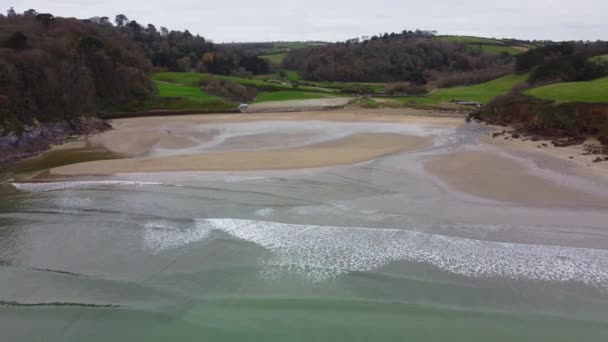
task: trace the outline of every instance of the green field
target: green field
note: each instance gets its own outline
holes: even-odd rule
[[[507,46],[485,45],[476,45],[478,46],[485,52],[491,54],[497,54],[506,53],[513,55],[521,54],[525,51],[512,46]]]
[[[260,58],[266,59],[272,63],[273,64],[279,66],[281,65],[284,59],[286,54],[284,53],[278,53],[280,54],[276,54],[260,56]]]
[[[444,102],[448,102],[454,99],[487,103],[495,97],[499,95],[505,94],[516,84],[525,81],[529,75],[509,75],[498,79],[477,85],[440,89],[430,95],[426,96],[408,97],[394,98],[396,101],[408,103],[425,104],[436,104]]]
[[[525,93],[538,98],[563,102],[576,102],[599,103],[608,103],[608,77],[604,77],[596,80],[584,82],[571,82],[554,84],[532,89]]]
[[[207,94],[201,91],[198,87],[160,82],[154,82],[158,92],[157,97],[145,103],[143,109],[170,109],[174,110],[187,109],[228,109],[235,108],[236,105],[219,97]]]
[[[608,63],[608,55],[603,55],[601,56],[597,56],[590,59],[594,62],[604,63]]]
[[[480,37],[466,36],[438,36],[437,39],[449,42],[464,44],[504,44],[504,42],[500,40]]]
[[[230,76],[213,76],[223,79],[250,86],[254,86],[263,89],[254,102],[260,102],[294,100],[312,99],[337,96],[340,89],[351,86],[369,86],[374,91],[379,93],[385,90],[385,84],[377,83],[351,83],[329,82],[313,82],[314,86],[301,86],[295,89],[290,85],[268,82],[258,78],[249,79]],[[527,75],[510,75],[495,80],[477,85],[440,89],[427,96],[419,96],[390,98],[396,102],[418,104],[436,104],[448,102],[454,99],[473,101],[487,103],[496,96],[507,93],[515,84],[526,80]],[[223,99],[206,94],[200,90],[198,85],[201,78],[212,77],[208,74],[167,72],[153,75],[161,97],[177,97],[197,101],[214,101],[227,103]],[[291,72],[287,77],[297,77],[297,73]],[[333,92],[323,91],[323,89],[334,91]],[[163,83],[158,81],[170,82],[172,83]]]
[[[320,98],[335,97],[326,93],[301,92],[297,91],[280,91],[276,92],[264,92],[258,95],[254,102],[257,103],[261,102],[278,101],[297,100],[316,99]]]
[[[201,79],[206,79],[210,77],[214,77],[219,79],[231,81],[246,86],[252,86],[264,89],[268,91],[281,91],[294,90],[292,85],[265,81],[266,78],[278,78],[278,74],[258,76],[250,79],[233,76],[215,75],[200,73],[166,72],[158,73],[152,75],[153,80],[180,84],[199,87],[198,86]],[[299,75],[294,71],[286,71],[289,80],[299,80]],[[301,86],[296,90],[301,91],[306,91],[317,92],[320,90],[314,87]]]
[[[194,73],[166,72],[154,74],[152,77],[156,82],[159,97],[167,97],[187,99],[189,107],[197,103],[203,106],[207,105],[222,106],[232,108],[233,104],[219,97],[207,94],[200,90],[198,85],[201,80],[212,76],[208,74]],[[324,92],[318,88],[308,86],[299,86],[296,90],[290,84],[280,84],[267,82],[261,79],[249,79],[230,76],[220,76],[214,75],[214,77],[245,85],[258,87],[260,89],[266,89],[270,88],[271,91],[263,91],[259,94],[254,102],[260,102],[313,99],[336,96],[330,92]],[[290,72],[287,77],[299,78],[296,72]]]
[[[215,100],[223,100],[219,97],[207,94],[202,91],[197,87],[174,84],[169,83],[155,82],[158,92],[158,96],[163,97],[184,97],[202,101]]]
[[[506,42],[502,40],[479,37],[465,36],[438,36],[437,39],[448,42],[463,44],[469,47],[474,48],[479,48],[483,51],[490,54],[495,54],[508,53],[512,55],[515,55],[523,53],[525,49],[517,48],[516,46],[512,46],[509,42]],[[523,46],[526,48],[531,48],[529,47]]]

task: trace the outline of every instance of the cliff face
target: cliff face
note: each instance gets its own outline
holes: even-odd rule
[[[473,117],[493,124],[514,126],[514,128],[549,137],[571,137],[575,138],[596,137],[604,144],[608,144],[608,103],[558,103],[551,101],[547,101],[525,96],[520,96],[513,98],[507,97],[499,98],[472,115]]]
[[[97,118],[80,118],[74,120],[45,124],[41,124],[35,127],[26,127],[22,135],[18,136],[13,133],[5,135],[0,135],[0,169],[4,168],[22,159],[30,157],[49,149],[53,145],[60,144],[64,142],[67,137],[74,135],[84,135],[102,132],[112,128],[108,122]]]

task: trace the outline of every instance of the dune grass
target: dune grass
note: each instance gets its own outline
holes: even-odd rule
[[[571,82],[554,84],[532,89],[525,93],[538,98],[563,102],[575,102],[598,103],[608,103],[608,77],[604,77],[596,80],[584,82]]]

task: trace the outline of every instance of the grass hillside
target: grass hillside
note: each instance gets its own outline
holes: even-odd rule
[[[515,85],[526,80],[529,75],[514,75],[514,74],[484,83],[471,86],[466,86],[450,88],[440,89],[428,96],[408,97],[397,98],[397,101],[409,103],[432,104],[436,104],[444,102],[448,102],[454,99],[472,101],[483,103],[487,103],[495,97],[506,93]]]
[[[157,96],[144,103],[141,108],[137,108],[137,110],[165,109],[172,110],[199,109],[209,110],[228,109],[236,108],[236,104],[225,100],[219,97],[210,95],[203,92],[197,87],[170,83],[154,82],[157,89]]]
[[[592,58],[591,60],[595,62],[604,63],[608,63],[608,55],[603,55],[601,56],[597,56]]]
[[[525,93],[538,98],[563,102],[576,102],[599,103],[608,103],[608,77],[604,77],[596,80],[584,82],[571,82],[554,84],[532,89]]]
[[[437,39],[448,42],[463,44],[472,48],[479,48],[486,53],[495,54],[508,53],[512,55],[516,55],[524,52],[532,46],[524,44],[515,45],[510,41],[480,37],[464,36],[439,36]]]
[[[256,103],[274,101],[300,100],[313,99],[325,98],[330,97],[335,97],[335,95],[324,93],[303,92],[295,91],[280,91],[278,92],[264,92],[258,95],[254,102]]]
[[[283,60],[285,57],[285,53],[278,53],[280,54],[276,54],[259,56],[261,58],[266,59],[276,66],[280,66],[282,64]]]
[[[152,74],[152,80],[198,87],[201,79],[207,79],[211,77],[234,82],[243,85],[256,87],[270,91],[289,91],[294,89],[291,85],[286,83],[270,82],[258,77],[250,78],[252,79],[233,76],[211,75],[211,74],[188,72],[164,72]],[[301,91],[319,92],[318,88],[306,86],[301,86],[296,90]],[[294,78],[292,79],[296,80],[299,78],[296,72],[287,72],[288,79]],[[279,75],[269,75],[269,77],[277,78]]]
[[[207,94],[200,89],[199,84],[201,79],[212,77],[212,75],[199,73],[164,72],[152,75],[158,90],[158,96],[165,98],[169,97],[186,99],[193,102],[189,102],[189,105],[198,103],[203,108],[206,106],[234,108],[235,104],[218,97]],[[328,92],[316,87],[311,87],[301,86],[295,89],[289,84],[280,84],[267,82],[259,79],[250,79],[231,76],[222,76],[214,75],[215,77],[248,86],[252,86],[262,90],[258,95],[254,102],[261,102],[294,100],[313,99],[338,96],[336,93]]]

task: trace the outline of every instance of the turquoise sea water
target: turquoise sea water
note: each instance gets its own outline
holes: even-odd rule
[[[497,341],[608,341],[608,256],[607,211],[596,208],[531,208],[467,197],[447,191],[419,168],[418,158],[438,149],[434,148],[417,153],[395,155],[359,165],[312,170],[246,173],[216,173],[119,176],[48,183],[3,184],[0,188],[0,341]],[[466,142],[469,132],[455,132]]]

